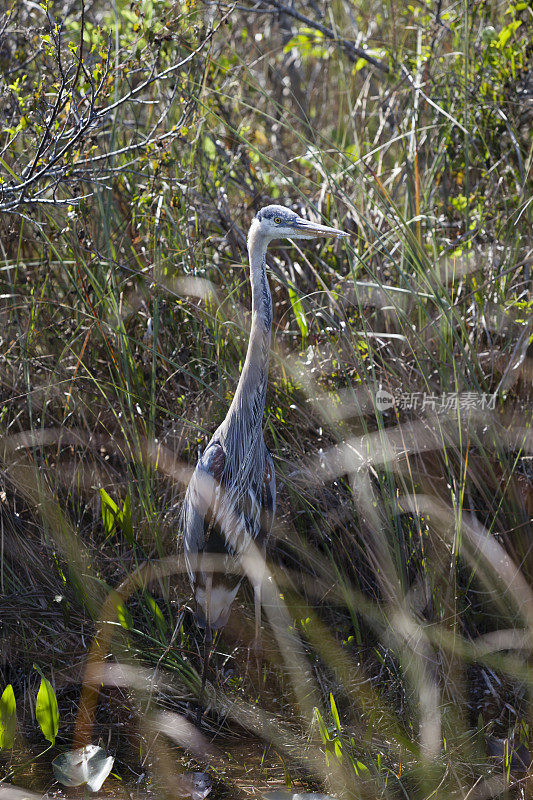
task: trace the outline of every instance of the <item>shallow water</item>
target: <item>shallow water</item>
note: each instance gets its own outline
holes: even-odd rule
[[[156,769],[140,769],[117,758],[109,776],[97,793],[92,793],[84,786],[64,787],[55,779],[52,761],[65,752],[66,748],[54,747],[47,751],[20,748],[0,753],[0,800],[33,800],[38,797],[77,798],[85,797],[126,798],[133,800],[150,800],[156,796],[161,797],[160,777]],[[187,779],[191,772],[206,772],[212,782],[212,788],[202,796],[212,799],[227,798],[259,797],[268,792],[287,791],[288,768],[273,747],[250,738],[244,738],[218,736],[211,739],[220,754],[215,765],[201,764],[182,752],[175,752],[176,758],[171,767],[175,770],[173,792],[175,797],[197,799],[184,785],[183,778]],[[294,792],[303,792],[308,787],[297,779],[296,771],[291,770],[291,778],[297,782],[287,798]]]

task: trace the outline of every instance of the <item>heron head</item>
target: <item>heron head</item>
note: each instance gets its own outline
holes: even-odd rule
[[[338,229],[312,222],[300,216],[292,210],[280,205],[270,205],[260,209],[255,218],[258,224],[258,231],[269,240],[282,238],[301,239],[310,239],[321,236],[345,237],[349,235]]]

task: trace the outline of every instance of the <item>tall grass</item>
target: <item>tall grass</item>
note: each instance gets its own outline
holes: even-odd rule
[[[13,684],[19,701],[19,740],[4,775],[27,786],[28,749],[37,742],[31,702],[33,660],[52,677],[60,703],[59,745],[99,738],[118,754],[117,770],[126,783],[149,767],[165,793],[175,796],[175,752],[189,754],[239,791],[266,789],[283,780],[349,797],[489,797],[514,787],[526,797],[527,781],[516,772],[511,751],[522,742],[529,748],[531,615],[531,354],[529,149],[519,97],[527,46],[519,25],[504,39],[510,21],[526,21],[527,8],[441,6],[439,19],[424,4],[406,8],[392,0],[382,6],[331,3],[329,24],[351,39],[355,19],[363,41],[390,69],[388,78],[349,58],[333,41],[289,17],[236,10],[170,87],[156,82],[145,90],[144,104],[124,106],[95,137],[96,153],[120,149],[154,129],[164,138],[189,108],[190,123],[156,145],[114,157],[107,173],[82,152],[78,180],[88,198],[69,210],[36,206],[32,219],[6,215],[2,221],[2,402],[2,682]],[[190,594],[178,553],[177,512],[190,469],[231,400],[246,351],[250,306],[245,243],[246,229],[255,210],[274,199],[349,230],[348,242],[273,246],[267,256],[275,316],[265,430],[278,475],[279,509],[269,552],[264,655],[259,667],[246,654],[253,627],[251,607],[244,592],[213,656],[207,718],[201,733],[189,721],[198,701],[200,648],[186,607]],[[152,56],[149,28],[171,30],[158,55],[164,67],[224,10],[142,4],[143,57]],[[97,3],[86,11],[126,48],[136,30],[125,5],[118,3],[113,20]],[[24,156],[21,134],[13,145],[13,165]],[[106,513],[103,488],[118,510]],[[235,742],[248,742],[252,755],[239,752]]]

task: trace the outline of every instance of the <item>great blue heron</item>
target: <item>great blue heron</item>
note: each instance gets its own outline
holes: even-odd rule
[[[306,220],[291,210],[279,205],[270,205],[258,211],[251,224],[247,239],[252,293],[252,320],[247,354],[234,397],[225,419],[217,429],[198,462],[187,489],[181,519],[186,564],[197,605],[197,623],[206,629],[206,639],[210,638],[211,629],[220,629],[227,623],[232,604],[242,580],[238,565],[253,540],[263,554],[271,530],[276,504],[275,472],[272,458],[264,442],[262,425],[267,383],[272,317],[272,303],[266,273],[266,253],[268,244],[273,240],[282,238],[309,239],[321,236],[347,236],[343,231]],[[262,576],[259,569],[252,578],[255,604],[256,643],[260,637]]]

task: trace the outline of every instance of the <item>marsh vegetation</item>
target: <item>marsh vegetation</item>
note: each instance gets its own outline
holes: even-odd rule
[[[358,0],[223,2],[18,0],[0,12],[0,258],[0,790],[7,798],[59,792],[50,760],[90,742],[116,757],[102,792],[118,796],[183,796],[180,772],[209,769],[213,798],[254,795],[285,786],[356,798],[475,798],[531,795],[528,772],[532,713],[533,553],[531,210],[531,9],[526,2],[362,2]],[[267,557],[273,592],[266,602],[261,661],[248,654],[254,625],[252,594],[242,591],[213,655],[202,731],[195,728],[203,647],[188,609],[190,590],[180,554],[177,518],[190,470],[228,408],[246,352],[250,303],[245,233],[256,210],[273,201],[351,233],[349,239],[272,246],[267,261],[274,308],[273,342],[264,429],[278,478],[278,512]]]

